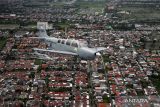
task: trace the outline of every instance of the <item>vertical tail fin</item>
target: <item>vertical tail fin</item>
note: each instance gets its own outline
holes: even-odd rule
[[[42,37],[49,37],[47,34],[46,29],[45,29],[42,27],[38,29],[37,36]]]

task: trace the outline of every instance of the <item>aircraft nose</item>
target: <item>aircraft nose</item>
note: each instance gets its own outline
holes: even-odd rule
[[[91,55],[96,53],[95,52],[89,48],[84,48],[84,51],[89,54]]]
[[[92,50],[88,48],[81,48],[79,51],[79,55],[81,58],[88,59],[94,59],[94,58],[96,55],[96,53]]]
[[[97,51],[96,56],[100,56],[102,55],[98,52]]]

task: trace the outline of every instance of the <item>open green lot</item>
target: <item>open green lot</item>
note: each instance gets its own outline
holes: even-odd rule
[[[129,15],[125,15],[124,18],[129,19],[143,20],[150,19],[160,19],[160,10],[152,7],[135,7],[121,6],[123,7],[119,7],[118,10],[119,11],[127,11],[131,13]]]
[[[41,65],[42,64],[42,60],[40,59],[36,59],[34,64],[37,65]]]
[[[37,27],[36,23],[35,25],[29,25],[23,27],[26,29],[36,29]]]
[[[0,50],[2,50],[5,45],[7,41],[7,37],[1,37],[0,40]]]
[[[91,8],[103,8],[105,5],[105,0],[101,1],[96,1],[92,2],[88,1],[78,1],[74,4],[78,5],[83,8],[83,7],[86,8],[86,7]]]
[[[85,8],[94,9],[96,11],[101,11],[105,6],[106,0],[96,1],[92,2],[88,1],[84,1],[76,0],[78,1],[74,4],[80,7],[78,8]]]
[[[155,86],[157,90],[159,95],[160,95],[160,75],[156,76],[150,76],[149,78],[152,82],[154,86]]]
[[[64,5],[64,3],[62,2],[58,2],[56,3],[52,3],[48,4],[52,7],[54,6],[57,7],[63,7]]]
[[[105,0],[101,1],[92,1],[94,2],[87,1],[83,1],[77,0],[75,4],[75,5],[78,9],[77,13],[81,15],[82,14],[93,14],[97,13],[95,14],[99,13],[98,14],[103,12],[104,8],[105,8],[106,2]]]
[[[78,0],[72,5],[77,5],[75,6],[81,9],[85,8],[92,9],[93,9],[98,12],[102,11],[102,10],[105,6],[106,0],[96,1],[92,1],[94,2],[86,1]],[[49,6],[53,7],[54,6],[58,7],[62,7],[66,4],[63,2],[55,2],[57,3],[54,2],[49,4],[51,5]]]
[[[5,29],[10,29],[11,30],[19,28],[19,25],[17,24],[0,24],[0,29],[4,30]]]

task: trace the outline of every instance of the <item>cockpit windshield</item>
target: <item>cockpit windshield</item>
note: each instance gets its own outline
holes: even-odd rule
[[[65,44],[70,46],[71,42],[72,41],[68,39],[66,42],[67,43]]]
[[[73,41],[72,44],[73,47],[78,47],[78,43],[75,41]]]
[[[79,43],[81,47],[87,47],[88,45],[87,41],[80,41]]]

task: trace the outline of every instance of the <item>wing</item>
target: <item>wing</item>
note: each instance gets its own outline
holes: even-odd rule
[[[106,49],[105,47],[95,47],[97,48],[92,48],[93,51],[98,52],[102,51]]]
[[[28,38],[37,39],[47,39],[44,37],[30,37]]]
[[[49,50],[43,49],[34,48],[35,51],[48,52],[58,53],[63,54],[72,55],[77,56],[79,54],[76,53],[64,51]]]

